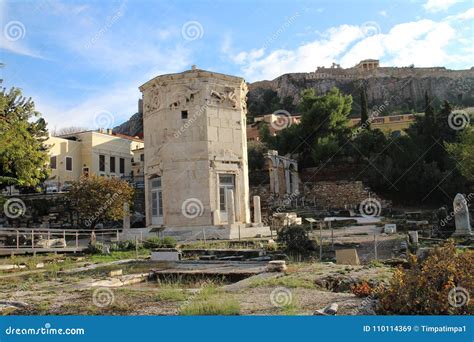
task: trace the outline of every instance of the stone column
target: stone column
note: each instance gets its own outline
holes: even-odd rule
[[[226,189],[226,204],[227,218],[228,224],[234,224],[235,222],[235,214],[234,195],[233,190],[229,189]]]
[[[130,229],[130,215],[129,204],[128,202],[124,202],[123,207],[124,214],[123,219],[123,230]]]
[[[288,167],[285,162],[284,166],[285,180],[285,189],[284,193],[289,194],[292,192],[290,178],[292,176],[290,171]]]
[[[262,223],[261,216],[261,211],[260,196],[253,196],[254,214],[254,223],[256,224],[260,224]]]
[[[295,194],[299,194],[299,176],[297,171],[293,171],[291,174],[291,176],[293,180],[292,183],[293,187],[294,188],[290,191]]]
[[[469,211],[466,198],[461,194],[457,193],[453,202],[453,207],[455,219],[455,226],[456,230],[455,231],[454,236],[470,236],[474,235],[470,223]]]

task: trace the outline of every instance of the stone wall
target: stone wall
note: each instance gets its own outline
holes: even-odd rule
[[[380,198],[360,181],[321,181],[323,182],[305,183],[304,186],[304,195],[306,200],[310,202],[314,202],[315,206],[330,209],[342,209],[357,208],[361,202],[369,198],[376,198],[382,205],[382,207],[386,207],[389,203]]]
[[[390,202],[383,199],[373,192],[360,181],[355,181],[342,180],[338,181],[329,181],[307,182],[303,184],[301,193],[297,195],[292,194],[281,196],[275,195],[270,193],[268,185],[261,185],[257,187],[251,187],[250,192],[251,196],[261,196],[262,217],[264,216],[268,209],[283,205],[286,207],[302,206],[303,202],[305,206],[313,206],[323,209],[343,209],[358,208],[362,201],[370,198],[375,199],[380,202],[382,208],[390,206]]]
[[[64,193],[54,193],[50,194],[32,194],[15,196],[10,198],[19,198],[25,205],[25,213],[17,218],[6,217],[3,211],[0,217],[0,227],[31,228],[78,228],[79,224],[78,216],[71,206]],[[6,197],[7,200],[11,197]]]

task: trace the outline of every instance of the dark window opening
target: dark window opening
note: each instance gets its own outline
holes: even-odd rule
[[[52,169],[56,169],[57,165],[56,167],[56,163],[57,157],[56,156],[52,156],[50,159],[50,168]]]
[[[68,171],[72,171],[72,157],[66,157],[66,170]]]
[[[125,173],[125,162],[124,158],[120,158],[119,163],[120,173],[123,174]]]
[[[111,155],[110,160],[110,171],[111,173],[115,173],[116,168],[115,165],[115,157],[112,157]]]
[[[188,117],[188,112],[187,110],[183,110],[182,112],[181,110],[181,118],[183,119],[187,119]]]
[[[101,172],[105,172],[105,156],[103,155],[99,155],[99,171]]]

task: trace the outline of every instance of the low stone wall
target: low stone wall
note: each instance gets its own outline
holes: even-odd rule
[[[381,203],[382,207],[385,207],[390,204],[380,198],[360,181],[333,181],[335,182],[326,181],[322,182],[306,183],[304,185],[304,195],[307,201],[314,202],[315,206],[323,208],[336,209],[342,209],[357,208],[361,203],[363,201],[369,198],[376,199]]]
[[[360,181],[338,180],[340,181],[327,181],[307,182],[302,185],[299,195],[291,194],[278,196],[270,193],[268,186],[263,185],[256,187],[251,187],[250,192],[251,196],[261,196],[262,217],[266,218],[269,208],[281,206],[288,207],[299,207],[303,205],[308,206],[314,206],[323,209],[343,209],[358,208],[362,201],[371,198],[379,201],[382,208],[390,206],[390,202],[384,200],[373,192]]]
[[[77,228],[79,224],[79,220],[77,212],[73,209],[66,197],[66,193],[53,193],[49,194],[28,194],[6,197],[5,200],[14,199],[20,199],[24,205],[25,212],[18,217],[7,217],[4,212],[1,212],[0,219],[0,226],[7,227],[49,228]]]

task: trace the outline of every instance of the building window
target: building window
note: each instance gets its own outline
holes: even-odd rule
[[[56,169],[57,167],[56,160],[57,162],[57,157],[55,156],[51,156],[50,161],[50,168],[52,169]]]
[[[99,155],[99,171],[101,172],[105,172],[105,156],[103,155]]]
[[[119,161],[119,170],[120,174],[124,174],[125,172],[125,160],[124,158],[120,158]]]
[[[144,161],[144,154],[140,154],[140,161]]]
[[[72,157],[66,157],[66,171],[72,171],[72,161],[73,163]]]
[[[226,190],[234,190],[235,178],[236,177],[232,174],[219,174],[219,203],[220,211],[226,211]]]
[[[188,111],[186,110],[182,110],[181,113],[181,118],[183,119],[187,119],[188,117]]]
[[[111,155],[110,160],[110,171],[111,173],[115,173],[116,166],[115,163],[115,157],[112,157]]]
[[[162,217],[163,215],[163,203],[161,185],[161,177],[157,177],[153,179],[152,178],[151,184],[152,212],[152,216],[157,217]]]

